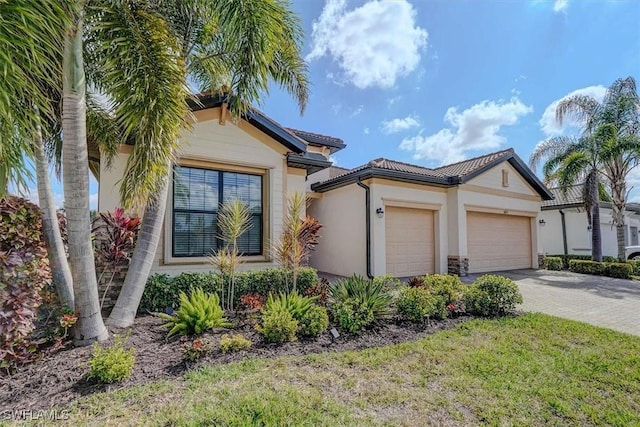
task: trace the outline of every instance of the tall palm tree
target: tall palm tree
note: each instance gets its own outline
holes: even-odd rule
[[[560,124],[566,116],[574,116],[584,128],[583,134],[595,138],[599,147],[602,164],[601,174],[604,182],[609,186],[612,202],[612,215],[613,223],[616,229],[618,248],[618,258],[625,259],[625,211],[628,193],[626,182],[630,171],[637,165],[640,158],[640,101],[636,87],[636,83],[633,77],[629,77],[622,79],[617,79],[607,90],[601,103],[585,95],[572,96],[560,102],[555,113]]]
[[[294,96],[303,112],[308,96],[307,66],[301,56],[303,36],[299,19],[291,12],[288,0],[248,0],[240,1],[208,0],[156,0],[157,9],[166,19],[179,41],[179,51],[193,81],[204,91],[218,90],[224,84],[231,90],[227,93],[232,112],[237,115],[246,112],[252,102],[259,102],[261,95],[268,91],[270,81],[274,81]],[[163,146],[153,141],[153,147],[167,155],[150,158],[135,156],[135,150],[139,149],[137,141],[121,186],[121,199],[124,205],[136,205],[150,197],[145,209],[140,234],[122,290],[108,320],[109,325],[127,327],[133,323],[156,252],[165,211],[172,163],[179,141],[177,136]],[[151,167],[159,172],[157,177],[141,180],[137,177]]]

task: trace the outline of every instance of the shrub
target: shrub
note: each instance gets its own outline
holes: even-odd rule
[[[135,352],[133,348],[127,350],[123,347],[126,341],[126,337],[116,336],[113,345],[107,348],[101,347],[96,341],[93,348],[93,353],[89,361],[90,370],[89,377],[106,384],[122,381],[130,376],[135,362]]]
[[[174,308],[179,298],[179,293],[174,286],[172,277],[166,274],[153,274],[148,278],[141,300],[138,310],[139,313],[148,312],[159,312],[163,311],[168,307]]]
[[[366,307],[366,311],[371,313],[374,321],[389,315],[392,300],[391,296],[383,289],[385,283],[377,282],[365,279],[361,276],[355,275],[353,277],[338,280],[330,285],[330,294],[332,302],[336,303],[343,302],[349,299],[356,299],[358,302],[357,307]]]
[[[273,307],[265,309],[262,318],[262,324],[257,327],[258,332],[262,334],[267,342],[279,343],[283,342],[294,341],[296,340],[296,333],[298,326],[298,321],[294,319],[290,311],[287,310],[285,306],[277,305]]]
[[[252,346],[252,342],[246,338],[241,334],[224,334],[221,338],[219,343],[220,349],[222,353],[235,352],[246,349]]]
[[[379,276],[374,277],[373,282],[382,286],[383,291],[387,292],[392,291],[398,289],[402,286],[402,282],[397,278],[390,275],[385,275]]]
[[[347,298],[342,300],[335,302],[333,306],[333,314],[334,318],[341,328],[351,333],[356,333],[373,323],[375,319],[375,317],[370,307],[359,298]]]
[[[50,283],[50,274],[47,259],[47,254],[41,231],[40,211],[37,206],[21,198],[9,197],[0,200],[0,367],[9,367],[28,361],[36,348],[30,339],[38,309],[43,301],[39,293]]]
[[[317,302],[322,305],[326,305],[329,297],[329,282],[326,278],[322,278],[316,283],[305,290],[304,295],[308,297],[318,297]]]
[[[171,328],[167,336],[171,336],[177,333],[184,335],[199,334],[207,330],[220,327],[224,327],[232,325],[224,317],[224,312],[220,306],[220,301],[218,295],[206,293],[201,288],[197,288],[187,297],[185,293],[180,293],[180,299],[181,303],[180,307],[173,316],[163,313],[157,314],[162,318],[168,320],[166,327]]]
[[[423,278],[423,284],[432,294],[441,297],[444,301],[445,306],[452,304],[457,305],[463,297],[466,287],[460,280],[458,276],[438,274],[431,274],[433,275],[428,275]]]
[[[187,360],[192,361],[196,361],[210,352],[212,347],[210,342],[199,338],[198,338],[190,342],[183,344],[182,349],[183,355]]]
[[[424,286],[424,276],[417,276],[410,278],[408,281],[408,286],[413,287],[420,287]]]
[[[605,272],[606,276],[610,277],[615,278],[629,279],[633,273],[633,268],[631,264],[625,263],[607,263],[605,267]]]
[[[491,317],[501,316],[513,313],[516,305],[524,302],[515,282],[508,278],[502,276],[490,275],[485,275],[478,278],[467,290],[465,294],[464,299],[467,311],[480,316]]]
[[[545,269],[558,271],[563,269],[563,259],[559,257],[544,257],[543,266]]]
[[[633,275],[640,275],[640,260],[627,260],[626,263],[632,266],[633,271]]]
[[[397,309],[399,314],[407,319],[417,323],[422,322],[431,318],[437,318],[442,319],[446,317],[447,313],[445,300],[442,296],[433,294],[429,290],[424,287],[413,287],[407,286],[400,289],[400,294],[396,303]]]
[[[569,268],[569,264],[571,260],[591,261],[592,259],[591,255],[583,255],[569,254],[567,255],[561,254],[557,255],[549,255],[549,257],[557,257],[562,259],[563,264],[563,268]],[[608,256],[603,256],[603,262],[616,262],[618,261],[616,257]]]
[[[249,293],[241,296],[240,301],[245,308],[249,310],[263,310],[266,298],[262,295],[257,294],[253,293]]]
[[[201,289],[206,293],[214,294],[215,293],[219,294],[222,289],[222,278],[213,272],[199,273],[192,273],[184,272],[173,278],[173,286],[177,289],[178,295],[179,292],[190,293],[196,289]]]
[[[593,261],[585,260],[570,260],[569,263],[569,270],[573,272],[586,274],[599,275],[605,275],[606,271],[606,265],[603,263]]]
[[[323,307],[316,305],[312,305],[301,317],[297,319],[299,323],[298,328],[298,336],[305,337],[314,338],[319,336],[322,332],[326,330],[329,324],[329,320],[327,310]]]

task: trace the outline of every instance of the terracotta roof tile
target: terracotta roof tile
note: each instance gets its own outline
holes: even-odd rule
[[[434,169],[434,172],[440,176],[456,176],[463,177],[482,168],[488,164],[498,160],[501,158],[514,153],[514,149],[510,148],[501,151],[477,157],[452,164],[439,167]]]
[[[332,145],[337,145],[341,146],[345,145],[342,139],[330,136],[297,129],[290,128],[286,128],[286,130],[309,143],[319,142],[323,142]]]
[[[565,193],[559,187],[548,189],[554,196],[554,200],[547,200],[542,202],[542,207],[566,206],[567,205],[578,205],[583,203],[582,186],[580,185],[575,185],[567,188]]]

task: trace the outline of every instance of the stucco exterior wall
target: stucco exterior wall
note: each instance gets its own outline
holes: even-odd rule
[[[114,209],[121,206],[120,197],[120,186],[119,182],[126,170],[126,165],[129,155],[130,147],[121,146],[119,155],[114,158],[110,168],[106,168],[106,161],[101,161],[100,170],[99,196],[98,201],[98,212],[114,211]]]
[[[499,164],[478,176],[468,181],[467,185],[475,185],[481,187],[507,191],[519,194],[523,194],[533,196],[538,196],[537,192],[535,191],[509,163],[505,161]],[[507,171],[507,186],[503,186],[503,171]]]
[[[365,191],[354,183],[328,192],[322,193],[321,198],[312,200],[308,210],[309,215],[314,217],[324,226],[320,231],[321,238],[310,260],[311,266],[320,271],[345,276],[355,274],[366,275],[366,244],[365,221]]]

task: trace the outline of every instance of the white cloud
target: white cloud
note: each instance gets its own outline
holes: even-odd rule
[[[352,118],[357,116],[361,114],[364,110],[364,105],[359,105],[358,107],[354,109],[352,113],[350,115]]]
[[[554,3],[553,8],[554,12],[561,12],[565,11],[568,6],[569,0],[555,0]]]
[[[329,156],[328,160],[332,163],[333,166],[337,166],[338,165],[338,161],[335,156],[331,156],[333,155]]]
[[[516,96],[507,101],[483,101],[459,112],[457,107],[450,107],[445,114],[444,121],[452,126],[443,129],[432,135],[424,136],[422,131],[417,135],[403,139],[399,147],[404,150],[412,151],[414,159],[426,159],[445,164],[463,160],[467,151],[497,149],[505,142],[505,138],[499,133],[502,127],[516,124],[519,118],[532,112],[532,107],[526,105]]]
[[[404,118],[397,118],[387,121],[383,121],[381,130],[385,134],[391,134],[400,132],[408,130],[419,126],[420,124],[418,120],[413,116],[408,116]]]
[[[569,118],[565,119],[561,127],[556,120],[556,109],[559,102],[566,98],[576,95],[585,95],[593,98],[600,102],[603,99],[607,89],[601,85],[591,86],[576,90],[568,94],[563,97],[552,102],[545,110],[539,122],[541,129],[546,136],[549,137],[557,136],[576,131],[578,125],[576,121]]]
[[[327,55],[337,62],[348,80],[360,89],[371,87],[389,88],[393,86],[398,78],[406,75],[416,69],[420,61],[420,51],[426,46],[428,35],[426,30],[416,25],[414,8],[407,0],[387,1],[370,1],[355,9],[347,10],[346,0],[327,0],[320,16],[313,24],[312,37],[312,49],[305,59],[309,62]]]
[[[368,135],[370,133],[370,129],[367,127],[365,128],[364,128],[363,132]]]
[[[342,104],[338,103],[339,104],[333,104],[331,107],[331,109],[334,114],[334,115],[338,115],[342,109]]]

